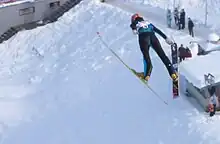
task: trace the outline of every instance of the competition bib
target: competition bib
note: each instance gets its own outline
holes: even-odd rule
[[[138,28],[136,29],[144,28],[148,28],[150,23],[146,21],[140,21],[142,22],[138,22],[136,26]]]

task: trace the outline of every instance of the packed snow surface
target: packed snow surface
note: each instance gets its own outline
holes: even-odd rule
[[[207,55],[202,56],[198,56],[192,59],[187,60],[182,62],[180,65],[180,69],[181,69],[180,73],[186,77],[189,82],[193,83],[196,87],[201,88],[206,86],[204,75],[212,74],[215,78],[215,83],[220,82],[220,69],[218,60],[220,56],[220,52],[218,51],[216,52],[212,52]]]
[[[129,2],[142,5],[149,5],[155,8],[157,8],[161,10],[162,11],[167,9],[168,8],[172,9],[173,11],[173,6],[178,7],[179,10],[184,9],[186,13],[186,17],[191,17],[199,27],[203,27],[204,23],[205,25],[206,6],[206,1],[207,3],[207,24],[211,29],[212,31],[216,31],[219,33],[220,33],[219,29],[220,23],[220,21],[216,20],[219,18],[220,14],[220,8],[219,10],[220,5],[220,1],[218,0],[118,0],[120,1]]]
[[[165,67],[152,49],[151,51],[154,68],[149,84],[164,100],[168,101],[168,105],[164,104],[128,70],[122,65],[100,41],[96,34],[99,31],[109,46],[130,66],[139,71],[143,70],[142,56],[138,46],[137,37],[133,35],[129,27],[130,17],[131,13],[107,4],[101,4],[98,2],[85,0],[65,14],[57,22],[28,31],[22,31],[7,41],[0,45],[0,49],[1,87],[0,115],[1,129],[1,143],[6,144],[47,144],[51,143],[56,144],[70,143],[81,144],[135,144],[133,143],[144,144],[148,143],[155,144],[185,144],[189,143],[204,144],[218,144],[220,141],[219,134],[219,117],[217,116],[210,120],[203,113],[201,109],[190,103],[186,97],[182,95],[177,99],[173,100],[171,92],[171,82]],[[172,34],[174,38],[179,37],[178,41],[187,41],[191,38],[183,33],[175,32],[158,23],[159,26],[170,35]],[[168,53],[169,46],[161,39],[161,42]]]

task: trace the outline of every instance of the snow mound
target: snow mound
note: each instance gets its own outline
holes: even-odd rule
[[[211,33],[210,35],[209,33],[208,40],[211,41],[216,41],[220,40],[220,39],[219,35],[215,33]]]

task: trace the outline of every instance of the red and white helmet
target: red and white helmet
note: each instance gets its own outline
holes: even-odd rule
[[[141,17],[138,13],[136,13],[132,15],[131,18],[131,22],[134,22],[136,18]]]

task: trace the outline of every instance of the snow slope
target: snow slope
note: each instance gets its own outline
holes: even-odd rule
[[[188,102],[184,96],[174,101],[171,95],[171,83],[165,68],[157,57],[152,56],[154,66],[152,78],[150,84],[163,98],[169,102],[168,106],[163,104],[124,67],[100,42],[96,35],[97,30],[101,32],[105,40],[123,59],[127,63],[138,70],[142,70],[142,58],[137,44],[137,40],[128,27],[130,20],[130,13],[121,10],[108,5],[102,4],[92,1],[83,1],[79,5],[72,9],[61,17],[58,22],[32,30],[19,32],[17,35],[0,45],[0,49],[1,87],[0,115],[1,129],[1,143],[6,144],[46,144],[50,143],[57,144],[69,143],[84,144],[119,144],[123,143],[132,144],[136,143],[143,144],[149,143],[154,144],[167,144],[174,143],[182,144],[191,143],[206,144],[210,143],[215,144],[219,143],[218,132],[219,126],[215,124],[219,121],[217,116],[207,124],[207,118],[197,109]]]
[[[209,54],[212,56],[203,56],[197,57],[198,49],[198,45],[196,44],[197,42],[201,45],[204,50],[208,52],[215,51],[219,51],[219,47],[218,44],[214,44],[208,43],[207,42],[208,39],[214,41],[216,41],[220,37],[214,33],[208,33],[208,31],[212,31],[208,28],[196,28],[196,36],[193,38],[189,36],[187,30],[182,31],[174,29],[167,28],[165,22],[166,20],[164,16],[164,10],[150,6],[151,5],[144,5],[134,4],[134,2],[128,2],[130,1],[125,2],[117,1],[109,1],[108,3],[114,6],[120,7],[120,8],[130,12],[134,13],[138,12],[148,20],[154,24],[158,27],[162,29],[165,33],[176,41],[178,45],[182,44],[185,46],[187,45],[191,50],[192,54],[193,52],[193,57],[188,59],[187,61],[182,64],[181,65],[180,69],[180,73],[186,76],[190,82],[193,82],[195,86],[199,87],[203,87],[204,85],[204,74],[211,73],[216,77],[216,82],[220,81],[219,80],[219,68],[217,67],[218,63],[217,59],[219,54],[213,54],[215,55]],[[167,49],[167,54],[170,55],[170,48],[166,49],[166,48],[163,43],[163,47],[166,51]],[[204,67],[200,65],[205,62],[208,66]],[[181,83],[181,87],[183,91],[184,89],[184,83]],[[186,44],[193,42],[192,44],[188,45]],[[157,0],[153,2],[157,3]],[[195,60],[194,59],[192,58],[197,58]]]
[[[205,23],[205,12],[206,0],[120,0],[123,1],[130,2],[134,3],[141,4],[149,5],[155,7],[160,8],[163,10],[167,10],[165,9],[169,8],[173,9],[173,6],[179,6],[180,9],[184,8],[186,12],[186,15],[191,17],[197,24],[197,27],[203,27],[200,25]],[[220,1],[218,0],[207,0],[208,8],[207,6],[208,16],[208,25],[211,26],[214,31],[218,31],[220,34],[219,27],[220,23],[217,19],[219,18],[220,14],[220,8],[219,10],[220,5]],[[165,18],[165,14],[164,12],[164,16]]]

